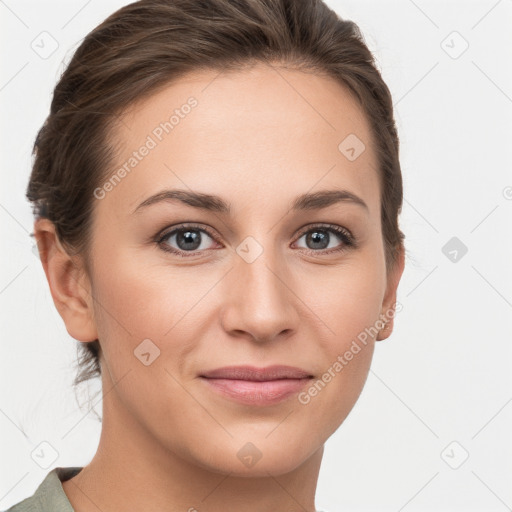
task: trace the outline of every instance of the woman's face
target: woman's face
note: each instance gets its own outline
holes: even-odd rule
[[[152,446],[169,450],[200,467],[243,475],[278,474],[292,470],[321,449],[324,442],[339,427],[355,403],[367,378],[375,341],[375,326],[394,302],[397,281],[387,281],[381,225],[377,162],[367,121],[352,96],[335,81],[317,75],[259,64],[249,70],[229,73],[205,72],[191,74],[128,110],[113,135],[118,155],[110,170],[111,181],[96,188],[90,282],[94,325],[103,350],[103,383],[109,396],[103,414],[123,419],[123,432],[144,432]],[[202,375],[222,367],[244,365],[260,368],[278,364],[300,368],[311,378],[264,384],[208,379]],[[271,396],[272,389],[290,392]]]

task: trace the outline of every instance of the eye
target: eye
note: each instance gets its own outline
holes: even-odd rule
[[[212,234],[210,234],[208,230],[204,228],[200,228],[194,225],[182,225],[158,236],[157,244],[165,251],[170,252],[182,257],[188,257],[212,248],[210,240],[216,241]],[[175,245],[174,248],[171,244]]]
[[[217,242],[215,236],[206,228],[190,224],[184,224],[176,227],[161,234],[157,235],[156,240],[157,245],[167,252],[169,252],[181,257],[187,257],[194,256],[206,250],[213,249],[212,242]],[[345,251],[352,247],[356,248],[356,241],[354,236],[346,229],[336,225],[321,225],[310,227],[301,234],[298,240],[305,239],[306,247],[299,247],[314,255]]]
[[[302,234],[298,240],[305,238],[306,248],[306,252],[313,253],[325,253],[340,252],[356,246],[356,242],[354,236],[346,229],[336,225],[319,225],[309,229]],[[342,245],[338,244],[341,239]]]

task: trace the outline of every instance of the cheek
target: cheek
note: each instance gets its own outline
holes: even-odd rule
[[[376,259],[378,250],[375,257],[370,254],[368,258],[348,260],[346,265],[333,270],[319,272],[315,280],[310,277],[302,281],[303,290],[298,293],[306,294],[306,286],[309,290],[307,304],[318,318],[318,330],[327,334],[317,338],[318,352],[322,365],[319,376],[298,400],[303,406],[310,409],[309,413],[322,418],[331,434],[347,416],[357,400],[366,382],[372,359],[385,287],[384,268]]]
[[[316,322],[321,332],[326,333],[326,337],[322,337],[324,344],[324,352],[333,356],[345,350],[347,345],[362,332],[376,323],[380,315],[385,288],[384,264],[377,261],[357,256],[336,267],[315,269],[315,273],[304,273],[304,277],[297,281],[297,295],[304,297],[304,301],[309,310],[313,312],[317,318]]]
[[[94,272],[95,319],[100,341],[102,344],[107,361],[111,361],[111,368],[118,377],[126,372],[130,368],[138,368],[140,361],[134,357],[142,347],[149,346],[160,359],[155,359],[155,363],[169,365],[170,360],[177,366],[182,366],[188,355],[201,338],[202,320],[210,314],[211,297],[207,294],[218,279],[217,276],[165,265],[149,265],[135,254],[126,255],[110,253],[108,257],[108,265],[99,265],[98,270]],[[99,262],[105,254],[95,256]],[[144,340],[151,340],[154,345]]]
[[[347,287],[338,289],[335,294],[318,298],[316,311],[329,328],[327,336],[316,338],[318,349],[318,361],[322,362],[316,378],[298,398],[301,406],[305,408],[306,417],[317,417],[323,426],[323,430],[316,433],[319,437],[332,434],[346,418],[357,401],[364,387],[372,361],[376,332],[372,329],[380,312],[380,294],[368,288],[365,295],[360,288]]]
[[[106,265],[98,265],[98,269],[94,274],[95,292],[99,303],[97,308],[104,311],[101,317],[108,328],[129,332],[133,338],[162,337],[192,305],[204,288],[192,272],[185,272],[181,269],[169,266],[148,264],[149,257],[142,251],[126,251],[122,253],[96,254],[97,261],[109,261]]]
[[[120,381],[116,395],[133,415],[147,419],[148,424],[167,426],[175,410],[187,409],[181,416],[186,420],[197,408],[197,403],[182,389],[180,369],[194,347],[195,331],[191,330],[190,320],[196,312],[192,307],[207,290],[206,284],[194,283],[168,268],[151,269],[142,265],[135,258],[123,257],[116,258],[111,253],[108,264],[95,273],[95,314],[99,337],[103,348],[105,363],[114,382]],[[145,360],[144,353],[150,353]]]

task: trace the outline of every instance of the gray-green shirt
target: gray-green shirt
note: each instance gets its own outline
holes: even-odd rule
[[[12,506],[4,512],[75,512],[65,493],[62,486],[62,482],[67,480],[79,473],[82,467],[57,467],[50,471],[32,495]]]
[[[58,467],[51,470],[36,490],[33,495],[21,501],[3,512],[75,512],[63,489],[61,482],[68,480],[80,472],[83,467]],[[321,509],[316,512],[324,512]]]

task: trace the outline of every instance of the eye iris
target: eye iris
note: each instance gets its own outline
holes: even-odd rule
[[[313,247],[311,248],[318,249],[325,249],[328,245],[329,238],[328,234],[324,231],[315,230],[309,233],[306,238],[306,242],[313,242]],[[316,245],[320,243],[320,247]]]
[[[200,245],[201,241],[201,237],[199,232],[190,230],[178,230],[176,236],[176,242],[180,249],[185,251],[188,250],[196,250]]]

